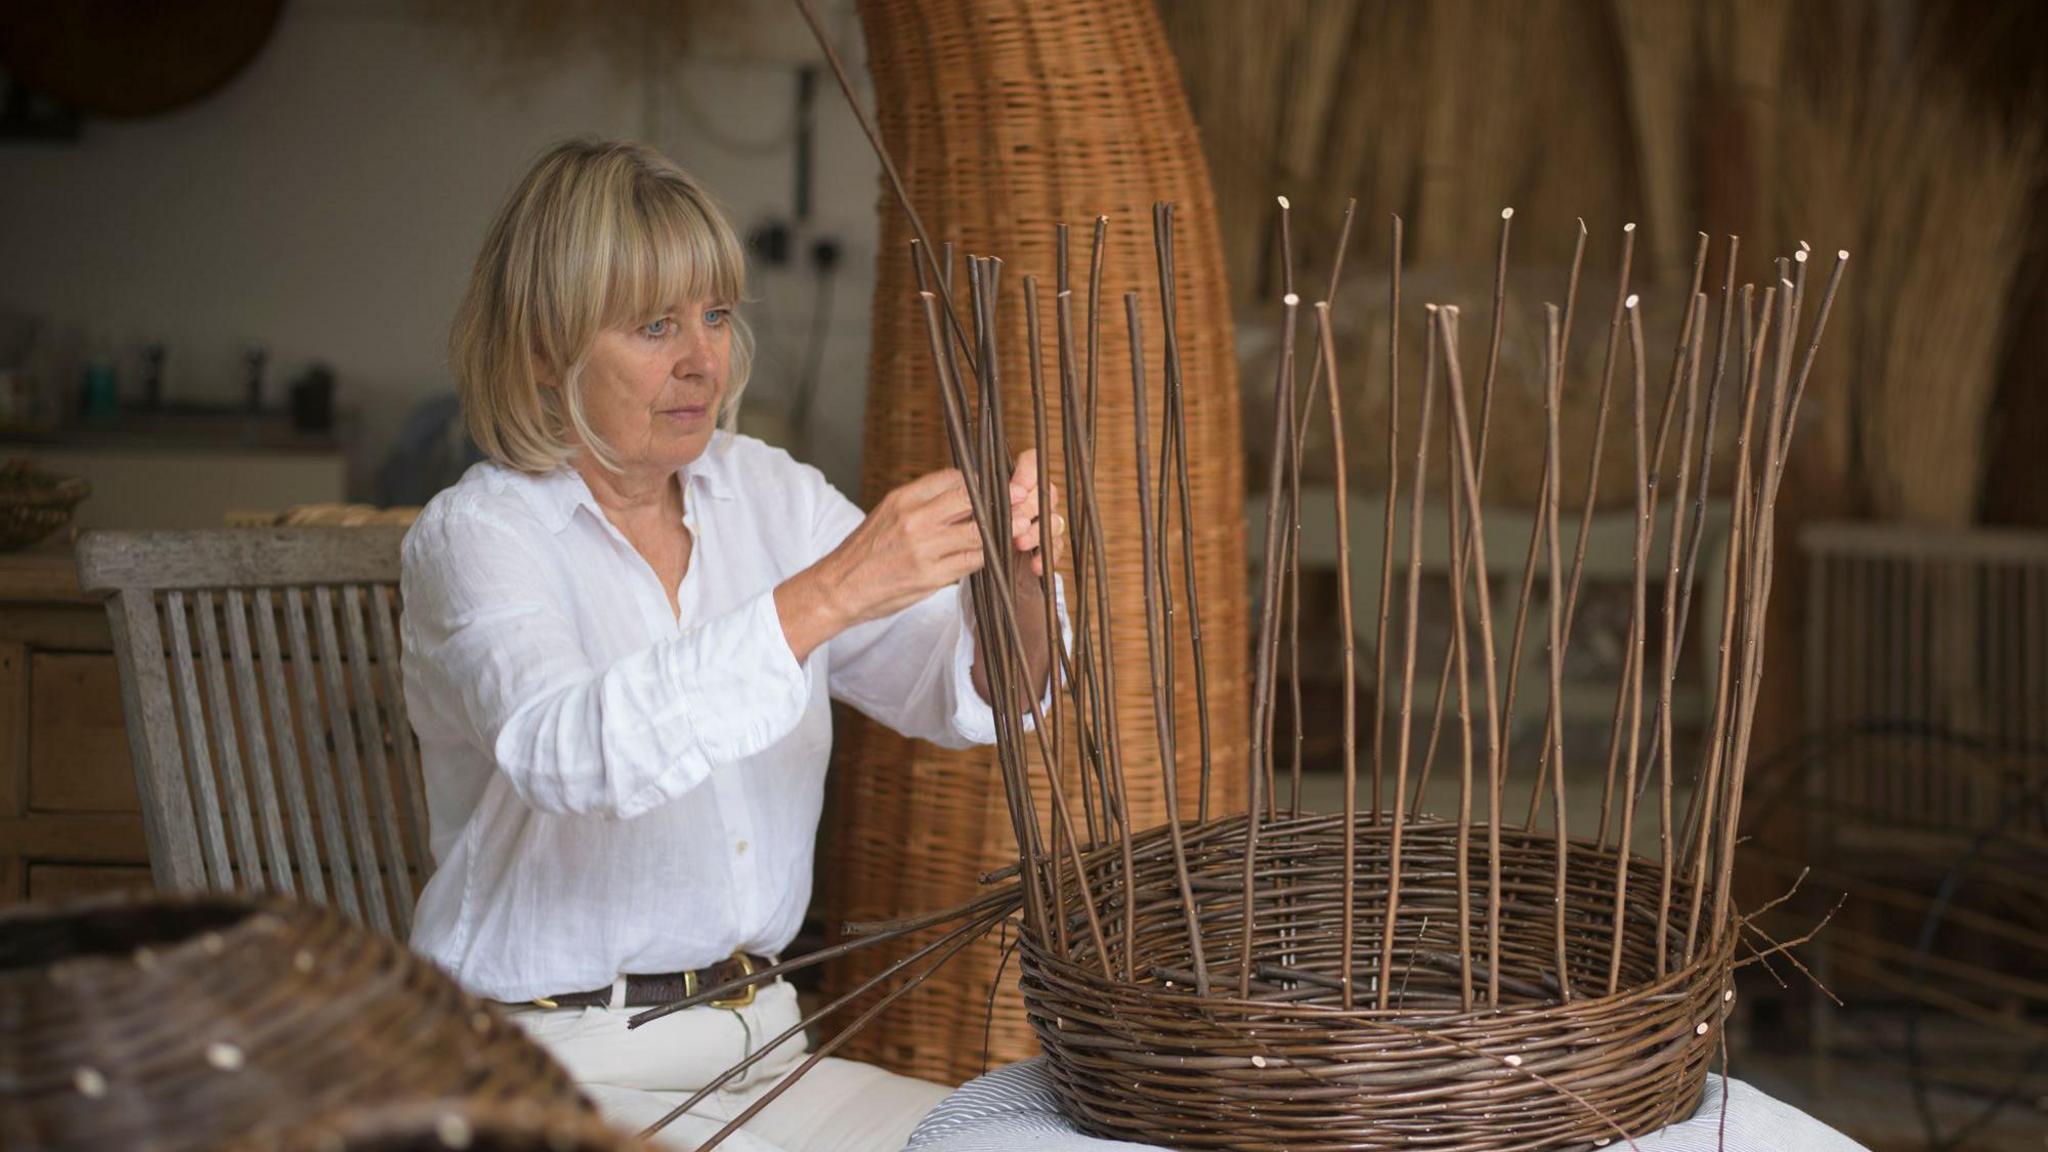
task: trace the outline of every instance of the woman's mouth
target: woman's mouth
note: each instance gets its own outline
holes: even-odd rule
[[[687,424],[699,423],[710,415],[710,408],[709,404],[684,406],[662,410],[661,414],[668,419]]]

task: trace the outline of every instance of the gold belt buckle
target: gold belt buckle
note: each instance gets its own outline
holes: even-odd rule
[[[708,1001],[709,1006],[729,1010],[743,1008],[753,1004],[756,998],[757,986],[749,983],[739,994],[733,997]],[[742,951],[737,951],[729,958],[739,964],[743,976],[752,976],[755,971],[751,958]],[[695,996],[698,991],[698,979],[695,970],[685,974],[685,996]]]

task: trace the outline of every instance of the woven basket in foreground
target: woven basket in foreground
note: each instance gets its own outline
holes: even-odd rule
[[[225,1152],[646,1152],[646,1144],[591,1117],[587,1112],[524,1101],[503,1102],[440,1101],[351,1110],[309,1122],[288,1131],[273,1131],[233,1143]]]
[[[1573,932],[1567,948],[1576,998],[1560,1003],[1552,954],[1554,841],[1542,833],[1503,832],[1500,1006],[1461,1011],[1455,824],[1413,824],[1403,834],[1404,877],[1389,975],[1390,1008],[1376,1011],[1390,828],[1358,817],[1354,1008],[1344,1011],[1332,979],[1341,942],[1341,817],[1308,817],[1267,826],[1260,834],[1255,882],[1258,956],[1290,959],[1255,967],[1249,999],[1224,994],[1238,973],[1244,821],[1240,816],[1187,830],[1188,850],[1214,995],[1195,995],[1171,855],[1160,832],[1137,842],[1139,902],[1131,966],[1125,970],[1117,861],[1107,853],[1092,879],[1116,980],[1106,978],[1085,934],[1077,895],[1067,896],[1074,958],[1057,958],[1026,933],[1020,954],[1026,1003],[1068,1115],[1095,1135],[1182,1148],[1284,1148],[1297,1152],[1438,1148],[1484,1152],[1594,1145],[1645,1134],[1681,1118],[1698,1099],[1733,995],[1727,944],[1682,962],[1689,901],[1675,903],[1665,977],[1655,976],[1656,909],[1637,904],[1623,933],[1620,993],[1604,996],[1611,959],[1614,853],[1572,844]],[[1471,846],[1472,893],[1484,895],[1487,865],[1483,836]],[[1659,881],[1658,864],[1638,858],[1631,873],[1651,891]],[[1485,933],[1487,909],[1477,898],[1467,908],[1472,939]]]
[[[141,901],[107,900],[0,912],[0,1146],[10,1150],[145,1148],[164,1150],[214,1148],[232,1139],[283,1131],[340,1109],[417,1100],[528,1101],[588,1111],[565,1071],[518,1029],[394,939],[369,932],[324,909],[272,899],[198,896]]]

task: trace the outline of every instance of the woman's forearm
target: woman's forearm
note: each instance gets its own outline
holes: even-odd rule
[[[774,591],[775,604],[785,637],[798,663],[804,662],[813,651],[856,622],[834,594],[833,581],[817,565],[800,572],[782,583]]]

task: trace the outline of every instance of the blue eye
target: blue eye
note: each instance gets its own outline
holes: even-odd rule
[[[674,323],[671,319],[664,317],[642,326],[641,333],[646,336],[656,338],[668,335],[673,331]]]
[[[729,321],[732,309],[728,308],[716,308],[707,310],[704,314],[704,320],[708,327],[720,327]]]

